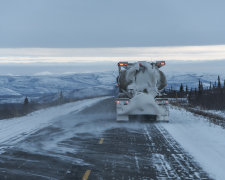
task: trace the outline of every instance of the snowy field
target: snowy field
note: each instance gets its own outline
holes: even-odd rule
[[[207,172],[217,179],[223,180],[225,176],[224,168],[225,166],[225,130],[218,126],[213,124],[209,123],[207,119],[193,114],[182,109],[174,108],[176,107],[170,107],[170,123],[160,125],[167,130],[177,141],[187,151],[196,159]]]

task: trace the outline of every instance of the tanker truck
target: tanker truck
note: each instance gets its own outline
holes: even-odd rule
[[[134,63],[123,62],[119,62],[118,65],[119,74],[117,78],[118,94],[116,98],[116,105],[117,121],[129,121],[130,118],[135,118],[140,117],[149,120],[164,121],[169,122],[169,116],[168,99],[161,97],[163,93],[162,93],[167,84],[165,76],[163,72],[158,69],[165,65],[165,61],[148,62],[146,61],[139,61]]]

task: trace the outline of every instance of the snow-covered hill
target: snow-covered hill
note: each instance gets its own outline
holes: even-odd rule
[[[185,84],[183,85],[188,85],[189,88],[193,88],[198,87],[198,82],[199,78],[203,83],[203,86],[209,86],[210,80],[213,84],[217,80],[218,74],[220,77],[223,85],[223,82],[225,78],[225,70],[224,72],[225,61],[223,60],[217,60],[213,61],[168,61],[165,67],[161,68],[165,73],[167,77],[168,83],[168,87],[169,89],[172,85],[174,89],[178,89],[181,83]]]
[[[58,96],[58,92],[62,91],[64,97],[71,98],[79,98],[95,96],[104,95],[113,95],[113,90],[115,86],[115,75],[111,72],[103,72],[101,73],[90,73],[62,75],[50,75],[28,76],[0,76],[0,103],[16,103],[14,102],[22,103],[24,98],[27,96],[34,101],[43,102],[55,100]]]
[[[198,81],[201,80],[203,84],[204,87],[208,87],[210,84],[211,81],[213,85],[214,84],[216,80],[217,82],[218,75],[220,75],[222,85],[225,78],[225,74],[221,74],[213,73],[187,73],[176,72],[172,73],[166,73],[167,77],[168,84],[168,88],[173,87],[173,89],[179,89],[181,83],[188,86],[190,90],[190,88],[197,88],[198,86]]]
[[[42,102],[47,102],[55,100],[58,98],[58,94],[61,90],[63,92],[63,96],[69,98],[79,98],[95,96],[102,95],[113,95],[116,81],[116,76],[111,70],[110,72],[92,73],[75,74],[59,75],[52,75],[30,76],[0,76],[0,103],[16,103],[14,102],[22,103],[26,96],[35,101]],[[215,73],[211,74],[201,73],[192,73],[170,72],[166,72],[167,79],[168,83],[168,88],[173,87],[174,89],[178,89],[181,83],[190,87],[194,88],[198,86],[198,81],[200,78],[204,86],[208,86],[210,82],[216,81],[218,75]],[[225,76],[221,76],[222,82]]]

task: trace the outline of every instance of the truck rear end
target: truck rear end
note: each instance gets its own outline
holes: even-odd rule
[[[116,101],[117,121],[128,121],[132,117],[138,116],[149,117],[149,120],[154,119],[158,121],[169,121],[169,116],[168,99],[160,98],[162,90],[166,85],[166,80],[165,75],[158,69],[165,65],[165,61],[154,62],[156,63],[150,62],[143,61],[134,63],[122,62],[118,62],[119,75],[117,78],[118,88],[119,86],[119,93]]]

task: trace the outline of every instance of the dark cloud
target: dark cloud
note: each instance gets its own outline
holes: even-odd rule
[[[225,1],[221,0],[148,0],[65,0],[8,0],[6,1],[0,0],[0,47],[111,47],[134,46],[159,46],[182,45],[225,44],[225,25],[224,21],[225,15],[224,6],[225,8]]]

